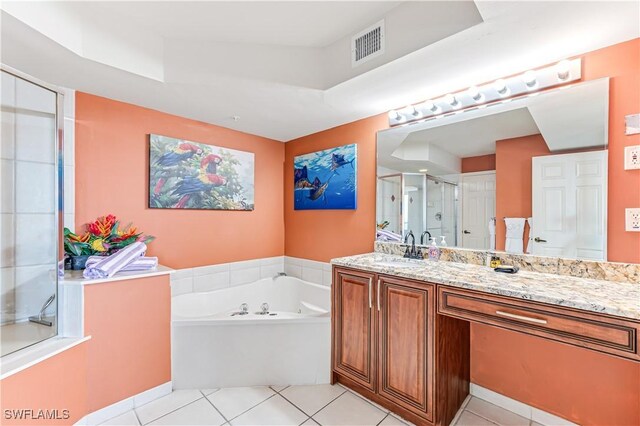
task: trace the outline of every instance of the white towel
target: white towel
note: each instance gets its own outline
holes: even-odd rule
[[[495,237],[496,227],[496,220],[495,218],[491,218],[488,223],[490,244],[490,250],[495,250],[495,245],[496,241]]]
[[[509,253],[523,253],[523,238],[524,234],[525,218],[505,218],[506,230],[505,251]]]
[[[531,241],[533,238],[533,227],[532,229],[533,223],[533,219],[534,218],[530,217],[526,220],[529,226],[529,236],[526,247],[525,248],[525,253],[530,254]]]

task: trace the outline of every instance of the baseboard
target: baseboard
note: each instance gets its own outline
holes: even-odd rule
[[[101,424],[110,419],[166,395],[172,393],[172,382],[170,381],[163,384],[147,390],[140,393],[117,402],[101,409],[95,411],[86,415],[75,424],[79,426],[92,426]]]
[[[473,383],[470,383],[470,393],[471,395],[484,400],[542,425],[549,426],[579,426],[567,420],[547,412],[531,406],[488,389]]]

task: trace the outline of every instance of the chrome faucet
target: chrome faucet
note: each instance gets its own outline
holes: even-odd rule
[[[431,240],[432,236],[430,232],[428,231],[424,231],[421,236],[420,241],[420,245],[424,245],[424,237],[426,233],[429,237],[429,240],[428,238],[427,243]]]

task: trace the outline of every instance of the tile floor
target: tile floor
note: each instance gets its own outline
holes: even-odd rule
[[[104,425],[130,426],[135,425],[292,425],[354,426],[358,425],[405,426],[410,424],[381,407],[339,385],[333,385],[252,387],[196,390],[177,390],[168,395],[109,420]],[[453,422],[457,426],[540,426],[518,415],[477,398],[471,397]]]

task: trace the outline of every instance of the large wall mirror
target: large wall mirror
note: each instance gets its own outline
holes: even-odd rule
[[[417,243],[430,244],[432,237],[440,245],[572,258],[607,260],[607,163],[609,78],[583,82],[509,101],[381,131],[377,137],[377,240],[403,242],[411,231]]]

